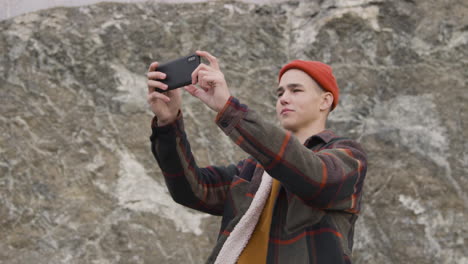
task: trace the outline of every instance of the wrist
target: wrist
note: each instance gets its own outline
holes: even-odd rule
[[[173,120],[168,119],[164,120],[159,120],[158,118],[157,122],[157,126],[160,127],[165,126],[175,121]]]
[[[156,117],[157,120],[156,123],[158,127],[165,126],[170,124],[176,121],[181,113],[181,112],[182,111],[178,110],[177,114],[173,116],[161,118],[157,116]]]
[[[226,96],[221,100],[219,101],[223,103],[221,103],[216,107],[215,111],[218,113],[222,111],[225,107],[231,96],[229,94]]]

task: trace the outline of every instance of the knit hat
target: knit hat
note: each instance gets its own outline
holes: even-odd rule
[[[339,95],[339,89],[335,78],[332,72],[332,68],[328,65],[321,62],[315,61],[311,61],[295,60],[282,67],[279,73],[278,80],[280,80],[283,74],[287,71],[291,69],[298,69],[303,71],[316,81],[323,89],[333,94],[334,99],[330,112],[337,106]]]

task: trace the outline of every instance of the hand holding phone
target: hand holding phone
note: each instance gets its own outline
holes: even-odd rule
[[[157,88],[155,90],[161,93],[188,85],[192,83],[192,72],[197,68],[200,63],[200,57],[196,53],[191,55],[187,56],[168,62],[157,67],[156,71],[162,72],[166,74],[166,78],[158,81],[168,85],[168,89],[164,90]]]
[[[148,86],[147,101],[152,111],[157,117],[157,122],[158,126],[163,126],[172,122],[177,119],[178,114],[181,108],[181,93],[180,89],[171,90],[167,92],[168,86],[161,81],[167,78],[166,74],[159,71],[159,62],[154,62],[150,64],[147,74],[147,84]],[[159,90],[165,93],[163,93],[154,91]]]
[[[185,90],[189,92],[191,95],[196,97],[212,109],[217,112],[221,111],[229,98],[230,94],[228,86],[223,73],[220,68],[217,58],[205,51],[197,51],[196,54],[209,62],[210,65],[202,64],[192,73],[192,83],[199,85],[199,89],[193,85],[189,85],[185,87]]]
[[[159,117],[166,111],[161,111],[164,105],[171,106],[171,110],[176,110],[175,105],[180,105],[180,90],[172,91],[177,88],[185,86],[185,90],[193,96],[198,98],[209,107],[218,112],[223,108],[230,96],[230,92],[223,74],[220,69],[217,58],[205,51],[199,51],[191,55],[180,58],[161,65],[156,62],[150,65],[148,72],[148,100],[154,113]],[[200,57],[206,58],[210,65],[201,64]],[[174,92],[176,92],[177,104],[174,104],[172,99]],[[175,116],[175,111],[171,111],[172,117]],[[198,84],[198,88],[192,84]]]

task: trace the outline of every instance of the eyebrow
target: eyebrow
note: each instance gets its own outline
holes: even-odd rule
[[[289,89],[291,89],[299,87],[303,87],[303,85],[298,83],[290,83],[289,85],[288,83],[286,87]],[[276,93],[281,92],[279,91],[284,91],[284,88],[285,87],[281,86],[277,88]]]

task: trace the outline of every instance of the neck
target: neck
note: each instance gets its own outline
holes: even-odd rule
[[[304,144],[306,140],[310,137],[319,133],[325,130],[325,123],[316,124],[318,123],[314,124],[311,125],[311,126],[299,129],[295,131],[292,131],[294,135],[298,138],[301,143]]]

